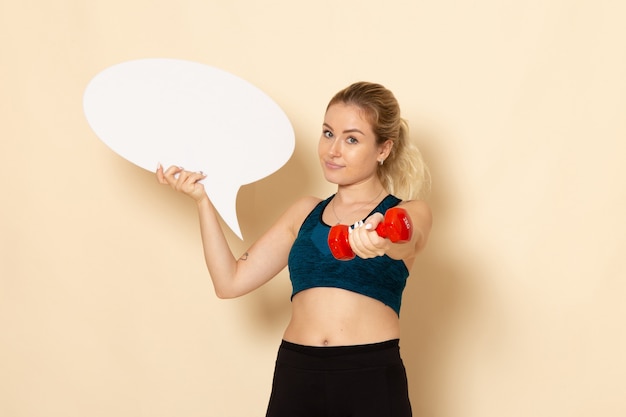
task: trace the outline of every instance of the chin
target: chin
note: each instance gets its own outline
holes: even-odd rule
[[[338,175],[336,173],[330,172],[327,170],[323,170],[323,174],[326,181],[330,183],[340,185],[342,182]]]

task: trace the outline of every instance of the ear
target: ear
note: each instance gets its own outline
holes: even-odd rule
[[[391,151],[394,144],[393,140],[389,139],[379,146],[379,150],[378,159],[380,164],[380,161],[384,161],[389,155]]]

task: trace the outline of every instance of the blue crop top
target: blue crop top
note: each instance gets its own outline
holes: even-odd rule
[[[386,255],[368,259],[357,258],[347,261],[336,260],[331,253],[327,242],[330,226],[322,222],[322,215],[325,208],[335,195],[319,203],[304,220],[289,254],[288,266],[293,289],[292,297],[300,291],[316,287],[333,287],[351,291],[368,296],[382,302],[390,307],[399,315],[402,295],[409,273],[404,261],[392,259]],[[385,213],[387,209],[397,205],[401,200],[392,195],[388,195],[370,214],[377,212]]]

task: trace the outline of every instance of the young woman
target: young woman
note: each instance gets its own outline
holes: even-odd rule
[[[232,254],[219,223],[217,214],[200,181],[206,177],[201,173],[189,172],[175,166],[157,170],[158,181],[190,196],[197,203],[205,259],[217,296],[221,298],[238,297],[258,288],[288,266],[293,287],[291,319],[285,331],[278,355],[267,417],[323,416],[396,417],[411,415],[405,370],[399,352],[399,316],[402,293],[415,257],[426,244],[431,225],[431,211],[426,203],[419,199],[429,186],[427,170],[416,147],[408,139],[406,122],[401,118],[399,106],[393,94],[378,83],[358,82],[337,93],[331,100],[325,113],[318,150],[322,170],[326,180],[337,185],[336,193],[324,200],[309,196],[295,202],[261,238],[239,259]],[[387,209],[398,205],[406,210],[413,223],[412,239],[405,243],[395,243],[379,236],[375,230]],[[349,243],[357,257],[349,261],[335,260],[326,242],[330,227],[337,224],[355,225],[349,236]]]

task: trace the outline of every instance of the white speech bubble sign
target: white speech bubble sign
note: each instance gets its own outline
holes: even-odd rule
[[[250,83],[225,71],[195,62],[172,59],[144,59],[120,63],[103,70],[90,81],[83,95],[83,108],[88,123],[98,138],[119,155],[143,169],[155,172],[158,162],[166,166],[174,164],[191,171],[203,171],[208,177],[202,182],[212,202],[225,222],[237,236],[242,237],[236,213],[236,197],[240,187],[261,179],[275,172],[287,162],[293,153],[295,145],[294,130],[285,113],[269,96]]]

